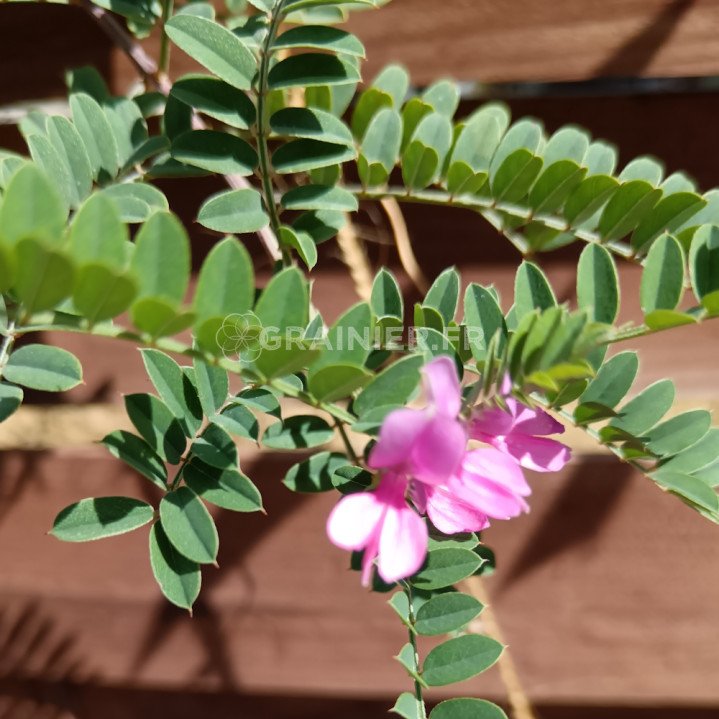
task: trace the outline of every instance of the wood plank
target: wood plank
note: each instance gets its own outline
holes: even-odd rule
[[[719,56],[716,51],[716,35],[719,28],[719,5],[711,0],[692,2],[685,0],[554,0],[550,3],[531,0],[448,0],[439,4],[434,0],[395,0],[377,12],[355,13],[349,26],[366,43],[369,59],[365,76],[371,76],[387,62],[401,62],[408,67],[415,83],[426,84],[441,76],[485,82],[582,80],[603,76],[679,76],[712,75],[719,73]]]
[[[220,572],[208,567],[194,619],[164,603],[153,582],[146,556],[147,531],[83,545],[65,545],[45,535],[57,510],[80,497],[122,493],[151,498],[157,490],[96,449],[57,452],[4,454],[0,485],[3,513],[0,517],[0,681],[59,681],[102,686],[130,686],[145,690],[214,691],[335,697],[391,698],[408,686],[403,670],[392,658],[407,636],[382,597],[361,590],[356,573],[346,571],[347,555],[328,544],[323,527],[335,495],[293,496],[278,481],[294,456],[269,455],[242,465],[263,491],[269,516],[217,513],[221,537]],[[493,607],[503,626],[527,689],[536,702],[575,705],[718,705],[716,607],[719,600],[719,550],[715,527],[623,466],[599,459],[572,463],[561,475],[532,477],[532,513],[510,523],[496,522],[484,538],[496,550],[501,568],[488,584]],[[461,688],[464,694],[501,698],[502,690],[495,670]]]

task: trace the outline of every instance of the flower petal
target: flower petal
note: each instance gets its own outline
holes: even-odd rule
[[[423,563],[427,553],[428,535],[427,527],[423,519],[410,507],[406,506],[401,508],[392,507],[387,510],[381,530],[379,544],[378,573],[385,582],[392,583],[410,576],[419,570]]]
[[[332,543],[345,550],[361,550],[369,544],[374,534],[379,531],[379,527],[386,505],[378,500],[374,492],[364,492],[344,497],[332,510],[327,520],[327,534]]]
[[[531,495],[531,489],[527,483],[524,474],[516,461],[499,450],[492,448],[482,448],[467,452],[462,465],[462,471],[486,477],[505,487],[510,491],[523,496]]]
[[[524,467],[539,472],[553,472],[561,470],[571,458],[571,452],[567,446],[553,439],[542,437],[535,437],[516,433],[512,433],[494,445],[502,449]]]
[[[520,402],[513,398],[507,398],[506,402],[511,413],[514,417],[513,432],[518,432],[527,435],[539,435],[560,434],[565,431],[564,426],[545,411],[539,408],[532,408]]]
[[[426,393],[430,402],[436,408],[437,412],[447,417],[456,418],[461,409],[462,400],[460,383],[454,361],[446,356],[440,356],[431,361],[423,367],[424,383]]]
[[[473,415],[470,425],[470,438],[482,441],[489,442],[492,437],[506,435],[511,431],[515,421],[513,416],[509,413],[498,407],[490,407],[481,410]]]
[[[449,535],[463,532],[480,531],[488,527],[489,523],[487,516],[475,508],[463,502],[455,496],[446,487],[435,487],[428,490],[427,513],[434,526],[441,532]]]
[[[463,426],[455,419],[438,414],[431,418],[427,423],[413,445],[408,468],[412,477],[432,484],[443,483],[456,471],[460,464],[465,452],[467,437]]]
[[[368,467],[375,469],[397,467],[403,465],[407,460],[414,444],[432,418],[431,414],[425,410],[418,410],[403,408],[389,413],[383,421],[378,440],[371,451],[368,460]]]

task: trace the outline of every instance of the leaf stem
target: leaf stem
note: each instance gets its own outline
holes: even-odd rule
[[[267,99],[270,91],[269,86],[269,76],[272,47],[281,23],[283,8],[286,0],[279,0],[271,11],[268,31],[260,50],[260,60],[258,76],[257,101],[257,135],[259,167],[265,204],[269,214],[271,228],[275,236],[279,239],[281,222],[275,197],[268,144],[269,130],[267,112]],[[291,256],[287,248],[281,245],[282,261],[283,266],[291,265]]]
[[[411,584],[407,582],[401,582],[408,601],[408,619],[410,626],[408,630],[409,643],[412,647],[414,654],[414,664],[415,674],[419,676],[420,666],[419,654],[416,639],[416,633],[414,629],[416,622],[416,618],[414,610]],[[421,682],[415,676],[414,683],[415,697],[418,703],[420,710],[420,719],[427,719],[426,708],[423,696],[423,690]]]
[[[169,70],[170,62],[171,46],[168,35],[165,31],[165,25],[172,15],[174,7],[174,0],[162,0],[162,28],[159,54],[158,69],[160,77],[167,78]]]
[[[342,421],[341,421],[334,417],[334,422],[342,440],[348,457],[352,460],[355,465],[360,466],[361,462],[351,443],[345,427]]]

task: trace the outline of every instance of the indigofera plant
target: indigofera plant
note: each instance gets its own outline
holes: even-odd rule
[[[127,53],[140,71],[140,90],[115,98],[95,71],[86,67],[68,73],[69,117],[31,112],[19,123],[28,156],[0,150],[0,290],[2,294],[0,421],[9,418],[22,403],[24,388],[60,392],[82,382],[81,364],[67,350],[18,340],[50,329],[137,343],[155,394],[127,394],[124,405],[135,432],[113,431],[101,441],[110,453],[154,484],[155,503],[119,496],[82,499],[59,513],[51,533],[69,542],[96,540],[149,526],[149,560],[160,589],[170,602],[190,610],[200,591],[202,565],[216,563],[219,538],[208,504],[238,512],[264,512],[260,491],[239,467],[244,442],[270,450],[315,450],[288,471],[283,483],[295,493],[336,492],[341,496],[327,523],[330,541],[347,550],[363,584],[394,593],[389,602],[409,631],[409,643],[397,655],[414,684],[392,710],[406,719],[426,719],[424,689],[470,679],[498,661],[503,645],[470,626],[484,606],[455,586],[492,565],[479,533],[526,510],[531,491],[522,470],[559,471],[569,459],[569,449],[552,437],[573,424],[711,521],[719,522],[719,432],[704,409],[669,415],[676,391],[668,378],[643,389],[626,402],[639,366],[635,351],[607,355],[608,346],[719,316],[719,190],[700,193],[684,173],[665,176],[660,161],[641,156],[618,171],[616,149],[571,125],[548,136],[537,119],[514,120],[505,105],[493,102],[458,120],[459,88],[445,79],[417,93],[403,67],[389,66],[358,93],[364,49],[358,38],[336,26],[350,12],[384,4],[370,0],[227,0],[221,11],[207,2],[81,1],[82,5]],[[329,328],[312,303],[308,272],[318,263],[318,246],[343,232],[362,201],[458,206],[480,214],[521,253],[513,298],[501,298],[493,286],[466,285],[452,266],[439,275],[419,303],[407,310],[396,278],[384,267],[377,272],[369,298],[345,310]],[[221,236],[203,262],[190,296],[190,239],[155,179],[221,175],[228,188],[204,200],[197,223]],[[575,242],[584,243],[577,269],[576,304],[560,303],[538,262],[543,254]],[[620,301],[617,261],[641,265],[641,324],[616,325]],[[500,718],[503,710],[477,698],[442,701],[431,719]],[[254,266],[244,244],[255,233],[273,264],[272,279],[256,289]],[[172,45],[192,57],[204,71],[168,80]],[[135,41],[155,28],[162,38],[157,64]],[[420,660],[417,637],[452,634]],[[287,397],[307,406],[307,414],[282,414]],[[240,377],[242,389],[230,391],[229,375]],[[338,435],[344,451],[324,447]],[[416,407],[423,380],[425,404]]]

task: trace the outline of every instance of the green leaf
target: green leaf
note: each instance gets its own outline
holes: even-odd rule
[[[402,121],[398,111],[387,107],[380,110],[372,118],[363,137],[358,165],[358,169],[361,181],[366,186],[373,186],[385,183],[396,162],[401,148],[402,128]]]
[[[91,97],[83,93],[72,94],[69,100],[74,124],[84,144],[94,177],[104,181],[114,178],[118,173],[120,166],[119,153],[115,137],[110,124],[101,106]]]
[[[66,350],[48,345],[30,344],[19,348],[12,353],[3,371],[3,377],[8,381],[33,389],[53,392],[68,391],[82,382],[82,368],[76,357]]]
[[[4,382],[0,382],[0,422],[4,421],[14,413],[20,406],[23,400],[24,394],[21,388]]]
[[[269,218],[264,208],[261,196],[256,190],[248,188],[244,189],[224,191],[213,195],[205,201],[198,214],[198,222],[204,226],[217,232],[240,233],[255,232],[269,225]]]
[[[245,140],[225,132],[210,130],[193,130],[181,134],[173,140],[171,150],[172,157],[177,160],[186,164],[220,174],[245,176],[253,173],[258,163],[258,157],[256,151]]]
[[[201,564],[215,563],[219,544],[216,527],[208,511],[196,493],[188,487],[183,486],[167,494],[160,503],[160,519],[168,539],[178,552],[188,559]]]
[[[68,542],[86,542],[127,533],[144,525],[152,520],[154,512],[153,507],[145,502],[127,497],[103,497],[84,499],[63,509],[56,517],[51,532],[58,539]]]
[[[353,148],[342,145],[308,139],[298,139],[280,146],[272,155],[272,164],[275,170],[281,174],[305,172],[316,169],[343,163],[356,158],[356,152]]]
[[[678,241],[670,235],[666,234],[656,240],[652,245],[647,256],[641,281],[640,298],[642,311],[647,314],[659,309],[674,310],[679,303],[683,294],[684,272],[684,256],[682,248]]]
[[[25,310],[29,314],[53,308],[72,293],[75,277],[75,269],[69,258],[62,252],[52,249],[42,242],[34,239],[21,239],[15,247],[16,262],[15,293],[22,303]]]
[[[198,596],[201,588],[201,572],[198,564],[189,560],[180,554],[172,545],[161,525],[158,521],[152,527],[150,532],[149,547],[150,561],[153,574],[163,594],[172,604],[189,610]]]
[[[93,174],[88,155],[81,137],[72,122],[63,116],[50,116],[47,121],[47,128],[48,138],[54,148],[60,156],[66,166],[73,185],[74,194],[80,201],[89,195],[92,189]]]
[[[540,268],[534,263],[523,261],[517,272],[515,280],[515,313],[518,320],[536,309],[544,310],[556,306],[557,302],[551,287],[546,277]]]
[[[454,318],[457,308],[460,284],[460,279],[459,274],[456,269],[452,267],[445,270],[438,276],[428,291],[422,306],[436,308],[442,316],[444,322],[448,325]]]
[[[610,421],[610,425],[636,436],[640,436],[657,424],[671,407],[675,397],[675,391],[674,384],[669,380],[661,380],[649,386],[621,408],[617,416]]]
[[[330,26],[312,25],[307,25],[291,28],[279,36],[272,45],[274,51],[301,48],[311,48],[356,56],[362,58],[366,57],[364,47],[358,38],[347,32]]]
[[[67,166],[64,160],[55,149],[45,134],[38,132],[30,135],[26,139],[32,160],[44,171],[61,193],[65,206],[77,208],[81,201]]]
[[[684,473],[693,473],[706,467],[719,458],[719,428],[712,428],[697,442],[662,464],[657,472],[662,473],[668,471]]]
[[[507,716],[501,708],[490,702],[483,700],[472,698],[456,698],[441,702],[434,708],[430,715],[431,719],[507,719]]]
[[[137,284],[133,278],[116,272],[100,264],[90,264],[84,266],[79,270],[73,295],[73,303],[75,307],[92,325],[98,322],[118,316],[131,305],[137,294]]]
[[[459,548],[443,548],[428,552],[427,561],[423,569],[411,579],[412,584],[421,590],[435,590],[453,585],[471,575],[481,566],[483,560],[473,551]]]
[[[164,402],[150,394],[138,393],[124,396],[125,405],[128,416],[139,433],[160,456],[172,464],[178,464],[186,447],[186,441],[183,428]]]
[[[633,234],[631,240],[632,247],[642,252],[651,243],[664,232],[673,232],[707,205],[707,201],[693,192],[676,192],[672,194],[665,194],[641,222]],[[665,188],[665,193],[669,192]]]
[[[374,118],[384,109],[392,109],[394,105],[393,99],[391,94],[376,87],[370,87],[361,93],[353,111],[351,121],[352,133],[358,140],[363,141],[367,131]]]
[[[662,330],[685,325],[694,324],[698,323],[696,317],[680,311],[668,310],[656,310],[646,315],[644,319],[645,323],[650,329],[657,330]]]
[[[278,423],[271,426],[264,433],[262,441],[265,446],[273,449],[292,450],[310,448],[325,444],[331,440],[335,431],[320,417],[308,415],[297,415],[288,418],[282,423]]]
[[[406,69],[399,65],[392,64],[385,67],[373,80],[372,86],[387,93],[392,99],[395,108],[399,108],[403,103],[407,95],[409,89],[410,79]]]
[[[353,147],[353,140],[351,132],[341,120],[330,113],[313,108],[289,107],[278,110],[270,117],[270,127],[276,135],[309,139]]]
[[[103,108],[117,145],[120,166],[125,166],[133,155],[136,149],[149,139],[147,125],[138,105],[132,99],[121,97],[107,101]]]
[[[6,187],[0,210],[0,239],[5,243],[14,244],[22,239],[31,237],[57,243],[61,240],[67,212],[57,191],[44,173],[33,164],[27,163],[14,173]]]
[[[281,420],[281,408],[276,396],[271,392],[264,388],[254,388],[250,387],[244,389],[233,398],[232,401],[255,411],[260,411]]]
[[[695,508],[703,510],[715,516],[719,510],[719,497],[713,489],[701,480],[691,476],[675,472],[666,471],[657,474],[653,477],[658,484],[679,497]]]
[[[443,686],[465,680],[483,672],[494,664],[499,658],[504,648],[500,643],[488,637],[479,635],[466,635],[451,639],[436,647],[430,651],[425,660],[422,670],[422,678],[431,686]]]
[[[137,223],[147,221],[155,210],[168,211],[168,203],[164,194],[153,186],[143,182],[127,182],[119,184],[112,185],[102,190],[100,194],[110,198],[114,203],[122,221],[129,223]]]
[[[280,89],[294,87],[309,87],[316,86],[353,84],[360,80],[360,74],[352,63],[329,54],[309,53],[303,53],[288,57],[278,63],[270,70],[268,79],[270,89]]]
[[[616,355],[603,364],[594,378],[580,397],[580,404],[596,403],[613,409],[628,392],[636,376],[638,369],[638,358],[636,352],[626,351]]]
[[[653,185],[660,185],[664,172],[663,164],[655,158],[647,156],[642,156],[630,161],[620,174],[618,178],[622,181],[635,180],[643,180]]]
[[[198,75],[188,75],[176,81],[171,90],[171,95],[202,113],[232,127],[247,130],[255,123],[256,115],[255,106],[245,93],[229,84],[217,78]]]
[[[263,511],[262,500],[260,492],[250,479],[236,470],[230,469],[220,470],[194,458],[185,468],[183,475],[186,483],[197,495],[207,502],[228,510],[240,512],[248,512]]]
[[[194,435],[202,424],[203,414],[196,389],[181,367],[170,357],[159,350],[151,349],[141,349],[142,359],[147,372],[160,397],[170,411],[182,426],[186,436],[190,437]]]
[[[570,194],[564,206],[563,213],[570,226],[577,227],[593,216],[616,192],[619,184],[615,178],[604,174],[592,174],[584,179]]]
[[[102,192],[91,196],[80,208],[74,217],[70,228],[69,239],[73,257],[80,262],[101,262],[114,269],[122,269],[126,264],[129,236],[126,226],[121,222],[119,213],[111,199]]]
[[[199,323],[213,317],[226,317],[234,313],[243,314],[251,310],[254,299],[254,273],[251,259],[244,245],[234,238],[228,237],[214,246],[202,264],[193,301],[193,307]]]
[[[323,343],[323,348],[319,358],[312,365],[309,375],[310,382],[318,370],[329,365],[344,363],[356,365],[363,365],[369,354],[373,340],[372,333],[373,321],[370,306],[366,303],[359,303],[343,313],[330,328]]]
[[[418,700],[415,695],[409,692],[404,692],[399,696],[390,712],[398,715],[406,719],[422,719],[423,715],[424,707]]]
[[[192,313],[178,311],[174,304],[159,298],[144,298],[136,301],[131,308],[131,314],[133,322],[138,328],[147,333],[153,338],[176,334],[193,325],[194,317]]]
[[[355,212],[358,208],[358,202],[354,195],[340,187],[332,187],[320,185],[305,185],[291,189],[282,196],[282,204],[285,209],[292,210],[334,210],[344,212]]]
[[[521,148],[511,153],[497,170],[492,179],[492,194],[496,201],[517,202],[524,198],[538,176],[542,168],[542,159],[533,154],[529,149]]]
[[[135,250],[132,257],[131,267],[138,279],[141,297],[155,297],[165,299],[172,303],[182,302],[186,292],[190,271],[190,249],[188,236],[182,224],[176,216],[168,212],[155,212],[141,228],[135,239]]]
[[[372,408],[390,405],[404,405],[410,398],[420,382],[420,370],[423,364],[423,358],[416,355],[402,358],[382,371],[367,385],[354,401],[353,408],[356,413],[361,416]]]
[[[655,188],[649,183],[643,180],[631,180],[622,184],[609,200],[603,212],[599,221],[598,229],[604,241],[608,241],[620,239],[630,232],[651,210],[655,206],[662,194],[661,190]]]
[[[249,90],[257,70],[255,58],[252,53],[238,37],[226,28],[208,19],[186,15],[176,15],[165,24],[165,31],[172,41],[190,56],[221,79],[238,89]]]
[[[223,406],[227,400],[229,389],[229,381],[227,373],[224,369],[214,366],[195,358],[193,363],[196,384],[202,409],[206,416],[213,417]]]
[[[311,269],[315,266],[318,258],[317,247],[314,239],[306,232],[296,232],[294,229],[287,226],[281,226],[280,231],[280,238],[282,243],[294,248],[298,253],[308,268]]]
[[[194,440],[191,446],[191,454],[206,464],[221,469],[231,469],[237,467],[239,459],[236,446],[230,435],[220,426],[211,421],[199,437]]]
[[[719,227],[714,225],[704,225],[697,230],[692,240],[689,258],[689,264],[693,291],[699,300],[715,291],[719,290]]]
[[[580,257],[577,272],[577,294],[578,304],[581,309],[585,310],[592,321],[601,322],[611,324],[615,321],[619,308],[619,285],[617,271],[613,258],[605,248],[595,243],[590,243],[585,248]]]
[[[415,625],[417,633],[424,635],[433,635],[446,634],[462,628],[478,616],[484,606],[475,598],[466,594],[455,592],[450,592],[432,597],[418,609]]]
[[[347,463],[347,458],[340,453],[326,452],[321,452],[292,466],[283,479],[283,484],[293,492],[312,493],[328,491],[334,488],[332,478],[335,471]]]
[[[167,472],[163,461],[160,457],[145,440],[129,432],[122,430],[118,430],[105,436],[101,442],[113,456],[129,465],[164,491],[167,489]]]
[[[241,405],[233,405],[226,408],[219,414],[213,418],[213,422],[221,427],[231,434],[245,438],[257,442],[259,434],[259,425],[257,420],[250,410]],[[275,397],[271,395],[277,402]]]
[[[439,80],[428,87],[422,95],[422,99],[433,107],[438,112],[445,114],[447,117],[452,118],[459,104],[460,94],[458,86],[455,82],[448,80]]]
[[[650,451],[661,457],[674,455],[698,442],[709,431],[711,424],[711,414],[704,410],[693,410],[678,415],[661,423],[646,433],[646,445]]]
[[[309,375],[308,386],[310,393],[318,400],[322,402],[334,402],[350,396],[355,391],[365,386],[372,380],[373,374],[368,370],[361,366],[350,364],[331,364],[314,371]]]
[[[404,153],[410,143],[419,124],[425,117],[433,112],[433,107],[418,97],[414,97],[407,102],[402,109],[401,117],[402,119],[402,132],[401,149]]]
[[[472,282],[467,288],[464,299],[464,319],[468,332],[468,338],[473,357],[479,361],[484,361],[491,339],[499,332],[503,339],[501,346],[506,339],[507,331],[504,316],[494,294],[487,289]]]
[[[372,309],[378,317],[390,316],[402,319],[404,311],[402,294],[396,279],[392,273],[387,269],[383,267],[377,274],[374,280],[372,288],[370,301]]]

